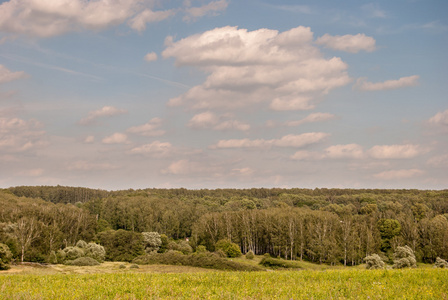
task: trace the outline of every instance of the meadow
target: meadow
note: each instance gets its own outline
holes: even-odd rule
[[[20,270],[14,269],[0,273],[0,299],[448,299],[448,270],[425,267],[414,269],[390,270],[366,270],[359,268],[335,268],[293,271],[237,272],[217,271],[177,266],[142,266],[138,269],[130,269],[128,263],[125,269],[120,269],[118,263],[108,263],[95,267],[71,267],[58,265],[54,267],[37,269],[28,267]]]

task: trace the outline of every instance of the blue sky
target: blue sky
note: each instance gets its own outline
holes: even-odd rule
[[[124,0],[11,0],[0,2],[0,186],[33,185],[65,185],[109,189],[158,187],[217,188],[283,187],[392,188],[446,189],[448,182],[448,43],[447,2],[410,0],[384,1],[344,1],[192,0],[188,1]]]

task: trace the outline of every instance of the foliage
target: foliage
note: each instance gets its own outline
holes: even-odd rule
[[[139,266],[136,264],[132,264],[130,267],[130,269],[139,269]]]
[[[90,257],[81,257],[74,260],[67,260],[63,263],[67,265],[78,266],[95,266],[100,264],[99,262],[94,259]]]
[[[70,246],[65,248],[64,247],[65,256],[65,260],[74,260],[78,258],[83,257],[85,254],[84,249],[80,248],[76,246]]]
[[[273,257],[267,257],[265,256],[260,262],[259,264],[265,267],[275,269],[281,268],[288,269],[290,268],[295,269],[300,269],[300,267],[298,263],[294,261],[289,261],[281,259],[271,258]]]
[[[85,252],[85,256],[88,257],[92,258],[101,263],[102,262],[105,260],[106,252],[103,246],[100,245],[93,242],[91,242],[87,244],[84,250]]]
[[[207,250],[205,246],[201,245],[200,245],[196,247],[196,252],[200,253],[205,252],[207,252]]]
[[[7,270],[10,268],[10,264],[12,259],[12,254],[8,246],[4,244],[0,243],[0,270]]]
[[[130,262],[136,257],[144,254],[143,241],[143,235],[137,232],[127,231],[121,229],[116,231],[111,230],[98,233],[97,237],[100,242],[104,246],[106,253],[106,260],[115,261],[125,261]]]
[[[215,246],[215,249],[224,251],[225,254],[226,252],[227,257],[238,257],[242,255],[241,251],[238,245],[227,239],[222,239],[217,242]]]
[[[85,242],[86,241],[80,240],[76,243],[76,247],[83,249],[86,249],[87,247],[87,243]]]
[[[257,271],[261,270],[260,268],[253,266],[230,261],[215,254],[208,252],[196,253],[185,255],[177,251],[171,250],[164,253],[153,253],[138,257],[132,261],[135,263],[140,264],[157,264],[178,265],[198,267],[212,269],[242,271]]]
[[[253,251],[251,250],[247,252],[245,256],[247,258],[245,259],[250,259],[250,260],[254,259],[255,256]]]
[[[142,232],[143,238],[145,245],[145,250],[148,254],[149,253],[153,251],[158,251],[160,247],[162,244],[162,242],[160,234],[157,232]]]
[[[434,265],[437,268],[448,268],[448,263],[447,261],[442,259],[439,256],[438,258],[437,256],[436,261]]]
[[[378,254],[372,254],[372,255],[365,257],[366,267],[366,269],[374,270],[375,269],[383,269],[385,268],[385,264],[384,262]]]
[[[393,268],[398,269],[410,267],[416,267],[416,259],[413,250],[408,246],[400,247],[399,245],[396,250],[394,254],[394,263]]]
[[[126,269],[126,266],[124,264],[120,264],[122,265],[119,265],[119,269]]]

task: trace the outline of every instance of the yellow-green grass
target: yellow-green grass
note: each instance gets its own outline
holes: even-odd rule
[[[0,275],[0,298],[5,299],[448,299],[448,270],[438,269],[375,270],[375,271],[351,269],[330,269],[323,271],[309,271],[233,272],[171,273],[166,274],[154,273],[133,273],[129,272],[98,274],[11,275]]]

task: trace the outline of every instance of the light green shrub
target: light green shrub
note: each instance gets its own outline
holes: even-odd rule
[[[435,262],[434,266],[438,268],[448,268],[448,263],[447,261],[442,259],[439,257],[437,257]]]
[[[393,268],[398,269],[410,267],[416,267],[416,259],[413,250],[408,246],[406,246],[402,247],[398,246],[394,254],[394,263]]]
[[[74,260],[66,260],[64,264],[68,265],[77,266],[95,266],[100,264],[99,262],[94,259],[90,257],[81,257]]]
[[[247,258],[245,259],[250,259],[250,260],[254,259],[255,256],[253,251],[251,250],[247,252],[245,256]]]
[[[12,254],[8,246],[2,243],[0,243],[0,270],[6,270],[10,269],[10,265],[12,258]]]
[[[226,253],[227,257],[231,257],[232,258],[241,256],[242,254],[239,246],[236,244],[227,239],[221,239],[223,240],[219,240],[216,244],[215,247],[217,250],[220,249]]]
[[[366,269],[383,269],[385,268],[385,264],[384,262],[378,254],[374,254],[364,258],[364,260],[366,263]]]
[[[86,257],[90,257],[101,263],[102,262],[104,261],[106,254],[106,252],[103,246],[100,245],[93,242],[89,242],[91,243],[87,244],[84,251],[85,251],[85,255]]]

